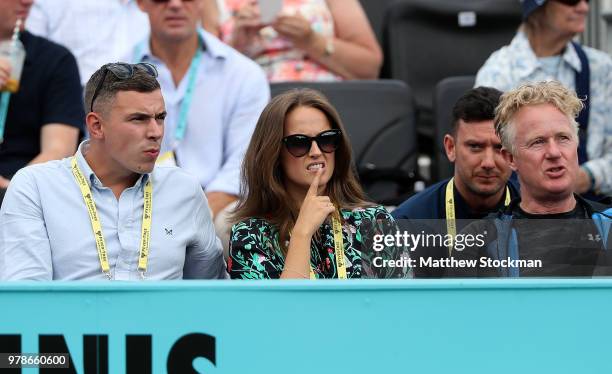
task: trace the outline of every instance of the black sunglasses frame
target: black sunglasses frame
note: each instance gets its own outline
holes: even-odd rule
[[[561,3],[568,6],[575,6],[583,0],[552,0]],[[588,0],[584,0],[588,3],[590,1]]]
[[[296,134],[285,137],[282,140],[288,152],[295,157],[302,157],[310,152],[312,146],[312,142],[315,141],[320,150],[325,153],[332,153],[336,151],[342,140],[342,131],[338,129],[330,129],[322,132],[313,137],[302,134]],[[296,148],[302,148],[306,151],[296,153]],[[328,148],[327,144],[331,145],[334,149]],[[302,143],[300,144],[291,143],[296,141]],[[331,141],[331,143],[326,143],[327,141]]]
[[[90,106],[90,112],[94,112],[93,107],[95,100],[97,97],[109,71],[118,79],[123,80],[128,79],[133,77],[135,69],[141,69],[156,79],[158,76],[158,72],[155,66],[149,63],[142,62],[137,64],[121,63],[111,63],[103,66],[104,72],[94,91]]]

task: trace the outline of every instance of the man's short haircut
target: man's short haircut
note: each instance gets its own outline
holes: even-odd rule
[[[566,115],[574,129],[574,135],[577,140],[578,132],[578,125],[575,119],[583,108],[583,104],[574,91],[568,89],[560,83],[556,81],[542,81],[538,82],[525,83],[518,87],[503,94],[499,105],[496,109],[495,116],[495,130],[501,141],[503,147],[507,149],[510,153],[514,153],[514,143],[516,130],[512,120],[518,111],[525,106],[544,104],[550,104]]]
[[[452,111],[452,121],[451,136],[456,137],[460,119],[467,123],[493,120],[495,116],[495,109],[499,103],[502,92],[494,88],[488,87],[479,87],[468,90],[462,97],[461,96],[455,104]]]
[[[152,92],[160,89],[160,85],[156,78],[151,75],[145,70],[141,68],[134,68],[134,72],[132,77],[124,79],[117,78],[114,74],[109,71],[105,74],[106,65],[104,65],[92,74],[85,87],[85,97],[84,99],[85,113],[90,113],[91,101],[95,90],[103,76],[105,75],[104,80],[102,84],[93,104],[94,110],[101,113],[106,113],[113,101],[117,92],[122,91],[134,91],[144,93]]]

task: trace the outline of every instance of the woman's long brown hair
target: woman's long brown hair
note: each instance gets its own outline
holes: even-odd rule
[[[254,217],[265,219],[279,229],[280,246],[285,256],[287,249],[285,244],[298,216],[300,207],[294,203],[285,188],[283,171],[280,162],[285,121],[290,112],[299,107],[309,107],[317,109],[324,113],[332,128],[342,130],[342,139],[335,153],[335,167],[326,189],[326,193],[337,207],[350,209],[374,205],[368,202],[355,174],[350,143],[344,127],[336,110],[322,94],[316,90],[303,88],[288,91],[273,98],[263,111],[258,121],[242,164],[241,187],[241,197],[231,219],[235,222]]]

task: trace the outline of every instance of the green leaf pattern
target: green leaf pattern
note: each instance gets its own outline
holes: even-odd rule
[[[280,249],[278,229],[264,219],[252,217],[233,225],[231,233],[229,271],[232,279],[275,279],[280,277],[284,267],[284,258]],[[393,269],[375,270],[370,263],[374,234],[393,234],[398,230],[394,220],[383,206],[341,210],[343,239],[348,278],[374,277],[395,278],[411,276],[409,269]],[[311,242],[311,265],[317,278],[338,278],[337,272],[332,228],[330,223],[326,221],[321,226]],[[396,258],[403,252],[403,248],[390,247],[384,250],[382,256],[388,258]]]

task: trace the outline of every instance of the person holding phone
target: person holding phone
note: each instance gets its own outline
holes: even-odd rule
[[[406,269],[373,269],[365,251],[370,250],[373,236],[382,233],[395,233],[397,229],[395,222],[385,208],[367,201],[354,173],[349,141],[338,114],[324,96],[312,89],[298,89],[276,96],[267,106],[260,117],[244,159],[242,170],[242,196],[233,217],[228,268],[231,277],[243,279],[298,278],[358,278],[378,272],[377,277],[400,277],[408,275]],[[383,256],[397,256],[402,248],[386,247]]]
[[[203,12],[203,24],[210,31],[218,35],[224,41],[259,63],[266,72],[270,82],[288,81],[330,81],[346,79],[377,79],[382,62],[382,53],[366,16],[358,0],[221,0],[222,5],[230,16],[223,21],[214,18],[220,14],[217,1],[207,0]],[[275,9],[282,9],[277,14],[273,13]]]

